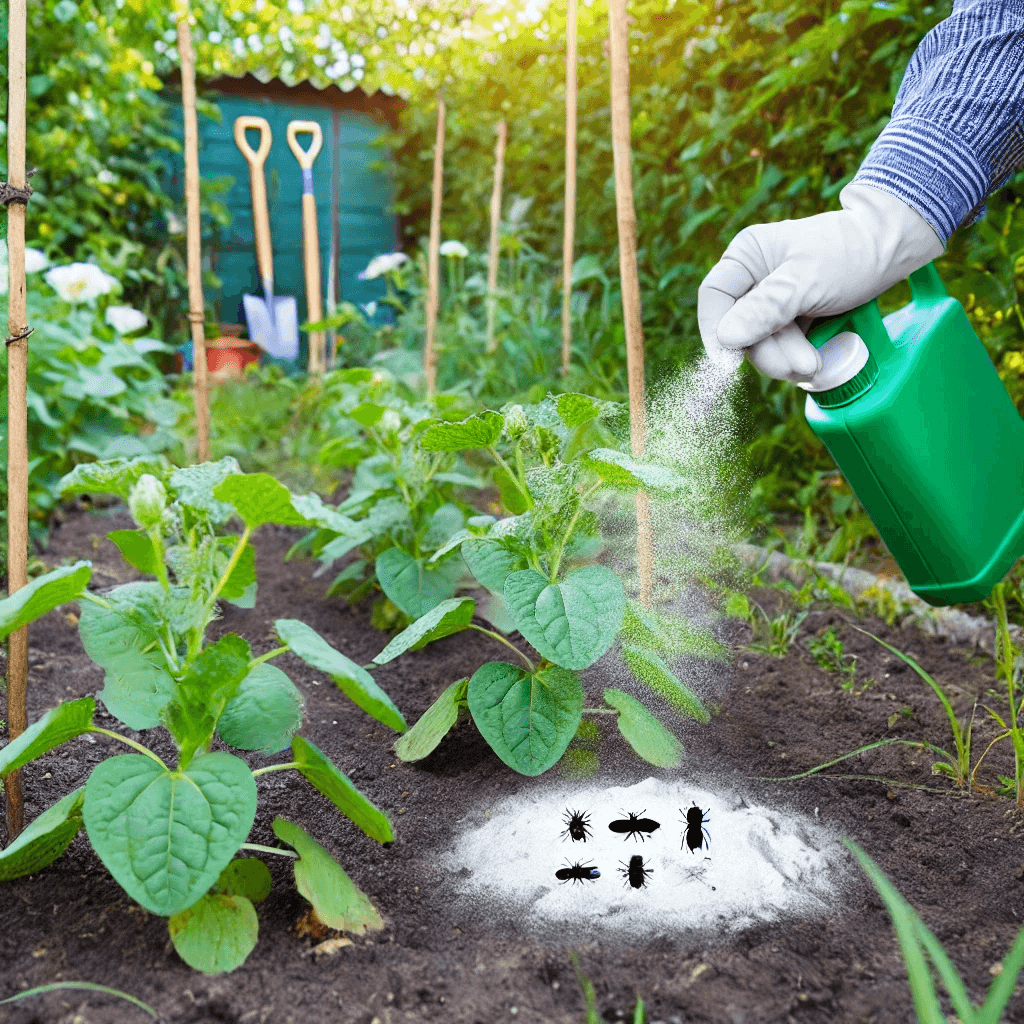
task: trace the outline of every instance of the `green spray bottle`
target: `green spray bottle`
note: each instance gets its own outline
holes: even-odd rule
[[[815,434],[823,441],[916,594],[933,606],[983,600],[1024,551],[1024,424],[960,303],[948,295],[933,263],[910,275],[912,302],[883,319],[875,300],[812,329],[808,338],[821,352],[823,369],[811,384],[799,385],[809,392],[804,413]]]

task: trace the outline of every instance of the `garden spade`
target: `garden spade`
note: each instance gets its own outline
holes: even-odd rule
[[[273,290],[273,255],[266,192],[264,165],[272,143],[271,129],[265,118],[254,116],[239,116],[234,123],[234,137],[237,145],[249,164],[257,263],[264,291],[264,297],[243,295],[243,304],[250,338],[268,354],[277,358],[294,359],[298,353],[298,321],[295,297],[275,296]],[[255,152],[249,145],[244,132],[250,128],[260,132],[259,147]]]
[[[287,142],[301,169],[303,182],[302,203],[304,246],[304,262],[308,321],[315,322],[322,320],[321,285],[321,266],[316,207],[312,171],[313,163],[322,148],[323,136],[320,124],[314,121],[294,120],[287,125]],[[325,335],[323,331],[314,331],[309,334],[309,373],[322,374],[326,368]],[[304,150],[296,138],[299,133],[310,134],[311,138],[308,150]]]

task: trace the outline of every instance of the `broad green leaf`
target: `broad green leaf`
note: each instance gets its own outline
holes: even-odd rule
[[[584,463],[606,481],[615,486],[627,489],[641,488],[645,490],[670,494],[679,492],[687,487],[687,481],[674,470],[664,467],[638,462],[629,454],[611,449],[594,449],[582,457]]]
[[[599,415],[600,409],[598,402],[589,396],[576,393],[565,393],[558,396],[556,401],[558,414],[563,423],[570,428],[575,428],[593,419]]]
[[[325,568],[352,550],[365,544],[373,539],[373,535],[369,531],[361,530],[351,534],[343,534],[326,544],[319,553],[318,559],[324,564]]]
[[[215,488],[228,476],[241,474],[241,469],[236,459],[230,456],[215,462],[207,462],[177,470],[171,474],[169,482],[181,504],[204,514],[217,524],[227,521],[235,511],[230,504],[216,499],[213,493]]]
[[[235,634],[227,634],[204,649],[192,662],[186,674],[177,684],[175,697],[164,708],[161,714],[162,721],[172,734],[180,748],[180,765],[187,767],[196,751],[208,746],[219,720],[227,705],[238,693],[242,682],[249,673],[250,649],[247,642]]]
[[[527,563],[525,558],[512,552],[498,541],[487,539],[474,539],[465,541],[462,546],[462,555],[474,577],[486,588],[494,594],[503,595],[505,581],[512,572],[527,568]]]
[[[521,633],[545,658],[565,668],[582,669],[592,664],[610,648],[622,624],[625,608],[625,595],[621,582],[613,571],[603,566],[589,565],[570,573],[559,583],[554,584],[534,569],[520,570],[506,577],[504,599]]]
[[[264,473],[230,475],[214,488],[214,497],[233,505],[243,521],[251,530],[267,523],[301,526],[312,525],[292,506],[292,496],[288,489],[271,475]]]
[[[333,507],[325,504],[318,494],[293,495],[291,501],[293,506],[298,513],[310,522],[322,528],[332,530],[340,534],[354,534],[362,532],[358,524],[349,517],[339,512]]]
[[[435,749],[457,720],[460,706],[466,699],[468,679],[464,678],[449,685],[413,726],[393,744],[394,751],[401,760],[409,762],[419,760],[425,757]]]
[[[506,605],[503,597],[493,593],[487,592],[477,607],[476,613],[482,617],[501,633],[507,635],[517,631],[517,626]]]
[[[255,553],[252,545],[247,543],[243,549],[225,584],[220,593],[221,598],[234,603],[245,599],[249,590],[256,584],[256,576]],[[224,569],[228,561],[225,559]]]
[[[272,888],[272,880],[269,870],[263,861],[254,857],[233,859],[220,875],[214,887],[216,891],[227,895],[242,896],[253,902],[260,902],[268,896]]]
[[[170,918],[167,928],[178,955],[191,967],[206,974],[228,973],[243,964],[256,944],[258,935],[258,921],[256,912],[251,901],[243,896],[210,893],[205,895],[192,906]]]
[[[164,457],[146,454],[131,458],[117,458],[106,461],[80,464],[58,482],[59,492],[63,495],[82,494],[114,494],[126,501],[132,487],[144,474],[151,474],[163,482],[167,481],[170,465]]]
[[[457,566],[452,567],[444,563],[432,569],[427,568],[422,559],[417,560],[397,546],[383,551],[375,560],[375,569],[378,581],[385,595],[406,614],[413,618],[419,618],[441,602],[453,596],[457,585]]]
[[[254,822],[257,800],[256,783],[246,763],[226,752],[214,752],[197,757],[186,771],[173,772],[151,758],[140,754],[117,755],[98,764],[87,782],[83,812],[87,834],[99,858],[126,892],[151,913],[170,917],[192,906],[208,891],[245,841]]]
[[[435,549],[462,530],[465,524],[465,517],[461,509],[451,501],[442,505],[431,514],[428,527],[421,541],[422,549]]]
[[[384,926],[379,914],[368,898],[351,880],[326,849],[314,840],[302,828],[278,816],[273,823],[274,834],[282,841],[293,847],[300,856],[294,865],[296,886],[301,895],[311,903],[318,920],[329,928],[359,934],[381,930]]]
[[[463,630],[468,626],[474,613],[475,601],[469,598],[446,600],[429,611],[392,639],[384,649],[372,661],[377,665],[384,665],[411,649],[418,649],[430,642]]]
[[[575,733],[581,717],[584,695],[582,687],[575,673],[553,666],[532,674],[515,666],[498,662],[484,664],[470,679],[467,695],[468,707],[479,730],[496,754],[511,768],[523,775],[537,776],[559,761]]]
[[[217,731],[223,741],[232,747],[272,754],[288,747],[294,735],[302,725],[304,698],[285,673],[272,664],[262,663],[253,668],[242,681],[236,695],[228,702],[217,724]]]
[[[0,778],[5,778],[12,772],[52,749],[75,737],[88,732],[93,726],[95,702],[91,697],[63,703],[52,709],[15,739],[0,749]]]
[[[117,665],[119,659],[129,651],[141,652],[146,648],[154,646],[158,635],[157,630],[165,613],[166,597],[161,585],[156,581],[133,582],[116,588],[105,597],[112,607],[108,610],[91,602],[83,602],[79,627],[80,638],[89,657],[100,666],[108,669]]]
[[[108,663],[104,679],[104,688],[96,695],[110,713],[131,729],[139,730],[157,727],[161,723],[160,713],[175,694],[175,680],[158,661],[162,661],[162,655],[144,655],[136,650],[130,650]]]
[[[372,403],[364,403],[351,410],[348,414],[351,418],[364,427],[373,427],[380,419],[386,410],[386,407]]]
[[[628,645],[622,649],[623,658],[638,680],[660,695],[674,706],[699,722],[706,724],[710,721],[710,715],[698,696],[690,687],[677,678],[657,654],[639,647]]]
[[[393,832],[388,818],[359,791],[347,776],[338,769],[329,758],[310,741],[298,736],[293,739],[292,750],[300,772],[313,786],[370,837],[382,843],[393,841]]]
[[[519,515],[527,511],[533,505],[529,493],[524,493],[521,487],[506,471],[499,467],[494,472],[494,481],[498,487],[501,500],[505,508],[514,515]]]
[[[280,639],[303,661],[330,676],[341,690],[359,707],[377,720],[399,732],[404,732],[407,726],[399,710],[366,670],[333,648],[307,625],[296,619],[275,621],[275,628]]]
[[[487,411],[458,422],[438,422],[426,428],[419,438],[424,451],[451,452],[475,448],[486,448],[492,445],[500,438],[505,417],[493,411]]]
[[[469,529],[460,529],[455,533],[431,555],[428,564],[433,564],[451,551],[461,546],[464,541],[475,536]]]
[[[639,700],[619,689],[605,689],[604,700],[619,711],[618,722],[619,731],[639,757],[651,764],[665,768],[677,767],[682,761],[683,745]]]
[[[42,813],[12,842],[0,854],[0,879],[5,881],[35,873],[56,860],[68,847],[82,825],[82,808],[85,786],[73,791]]]
[[[152,541],[145,530],[131,530],[123,529],[109,532],[106,536],[118,549],[129,564],[142,572],[155,575],[158,570],[159,560]]]
[[[91,562],[80,561],[71,566],[61,567],[36,578],[7,598],[0,600],[0,640],[62,604],[76,599],[85,588],[91,577]]]

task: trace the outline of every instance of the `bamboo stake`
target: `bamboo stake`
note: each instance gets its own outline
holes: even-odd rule
[[[609,0],[611,83],[611,114],[614,170],[620,263],[620,279],[627,354],[627,366],[633,455],[639,459],[643,455],[645,439],[644,347],[636,250],[636,220],[630,162],[630,110],[627,0]],[[641,605],[650,607],[652,596],[653,568],[653,548],[650,506],[646,493],[638,490],[636,496],[638,531],[638,568]]]
[[[194,55],[187,8],[182,8],[177,27],[181,72],[185,166],[185,187],[187,222],[187,271],[189,291],[189,318],[193,345],[194,381],[194,398],[196,411],[197,457],[199,463],[209,460],[209,415],[204,303],[201,276],[201,243],[200,198]]]
[[[491,354],[496,348],[495,330],[500,234],[500,218],[502,202],[503,173],[507,135],[507,121],[502,117],[497,128],[498,136],[495,152],[494,178],[490,209],[490,234],[488,278],[486,351]]]
[[[27,584],[28,536],[28,478],[27,385],[28,335],[25,259],[26,202],[15,200],[7,204],[7,238],[9,271],[7,360],[8,384],[8,594],[13,594]],[[26,0],[10,0],[8,19],[8,186],[15,189],[26,188]],[[28,626],[10,634],[8,652],[8,735],[11,742],[27,729],[26,715]],[[23,826],[23,803],[19,772],[13,772],[6,778],[8,844],[21,833]]]
[[[433,173],[433,184],[428,259],[428,296],[426,312],[426,338],[424,354],[424,368],[426,373],[428,398],[434,395],[436,382],[436,366],[435,337],[439,284],[440,219],[442,200],[443,166],[446,106],[442,95],[438,102],[438,110]]]
[[[571,355],[571,303],[576,205],[577,151],[577,0],[568,0],[566,55],[566,113],[563,266],[562,337],[562,373],[568,373]]]

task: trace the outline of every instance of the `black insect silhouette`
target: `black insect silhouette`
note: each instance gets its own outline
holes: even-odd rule
[[[555,875],[562,883],[571,879],[574,883],[588,880],[593,881],[600,877],[600,872],[596,866],[592,865],[584,865],[578,862],[567,867],[556,870]]]
[[[574,841],[585,841],[591,836],[589,815],[580,811],[571,811],[567,808],[563,819],[567,827],[561,834],[563,838],[570,837]]]
[[[638,889],[646,886],[646,879],[649,875],[653,874],[653,870],[644,867],[643,859],[641,855],[633,855],[629,861],[628,866],[621,862],[624,866],[620,869],[620,873],[627,879],[627,883],[634,888]]]
[[[705,836],[707,837],[707,845],[710,846],[710,835],[703,826],[709,819],[704,817],[706,812],[702,810],[694,803],[685,813],[687,825],[684,841],[684,845],[692,852],[703,847]]]
[[[644,833],[651,833],[660,827],[660,823],[651,819],[643,818],[636,814],[628,811],[628,818],[613,821],[608,826],[610,830],[616,833],[625,833],[626,840],[630,836],[639,837],[643,842],[645,838]],[[639,814],[645,814],[645,810]]]

